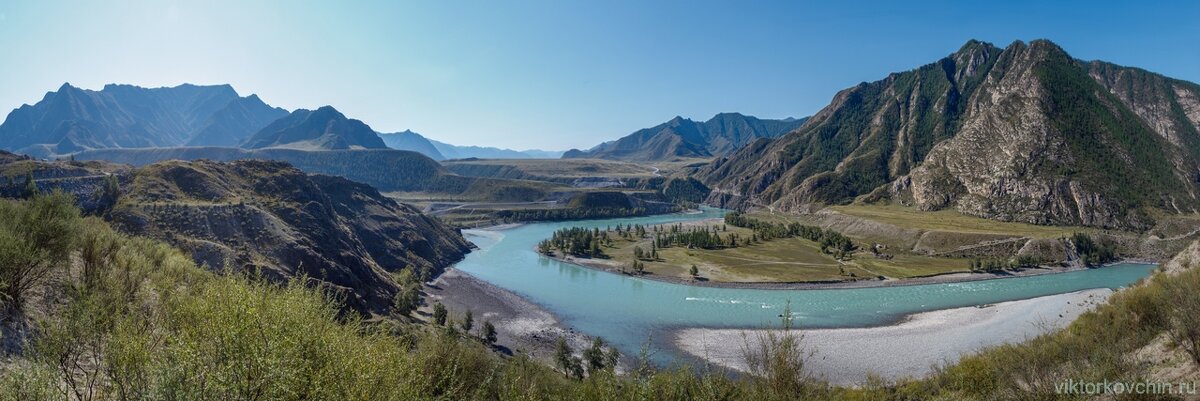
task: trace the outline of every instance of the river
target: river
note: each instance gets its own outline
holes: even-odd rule
[[[699,287],[650,280],[594,270],[546,258],[534,252],[535,245],[559,228],[577,226],[604,228],[618,223],[649,225],[721,217],[723,210],[706,208],[701,213],[661,215],[620,219],[535,223],[501,231],[467,230],[463,234],[480,248],[455,265],[457,269],[518,294],[559,316],[565,324],[592,336],[601,336],[627,354],[636,353],[651,335],[663,349],[666,331],[692,327],[731,328],[756,328],[779,325],[782,311],[790,305],[795,324],[806,328],[829,327],[860,327],[887,324],[912,313],[1024,299],[1096,288],[1119,288],[1133,283],[1152,272],[1156,265],[1124,263],[1101,268],[1051,274],[955,283],[844,289],[776,290]],[[655,359],[666,360],[679,356],[668,351]]]

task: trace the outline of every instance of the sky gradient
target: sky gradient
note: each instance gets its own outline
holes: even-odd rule
[[[560,150],[589,147],[680,115],[702,121],[719,112],[740,112],[765,118],[809,116],[825,106],[838,90],[937,60],[974,38],[1005,46],[1015,40],[1051,39],[1081,60],[1102,59],[1200,83],[1200,2],[1000,2],[844,2],[572,1],[242,2],[220,0],[205,2],[149,1],[5,1],[0,7],[0,111],[35,102],[65,82],[92,90],[109,83],[126,83],[149,87],[229,83],[243,95],[256,93],[270,104],[290,109],[330,105],[382,132],[412,130],[452,144]]]

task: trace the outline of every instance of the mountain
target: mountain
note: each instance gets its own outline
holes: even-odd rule
[[[289,114],[285,109],[270,106],[265,103],[256,95],[234,99],[225,106],[208,117],[201,129],[192,134],[185,146],[237,146],[250,136],[273,122]]]
[[[737,208],[763,204],[782,211],[804,211],[808,205],[888,200],[928,210],[954,209],[967,214],[1004,221],[1144,229],[1151,223],[1152,208],[1173,213],[1193,213],[1200,208],[1200,86],[1134,68],[1076,60],[1050,41],[1038,40],[1028,44],[1018,41],[1003,49],[975,40],[937,62],[838,92],[831,103],[794,132],[775,140],[760,140],[699,170],[698,176],[715,191],[709,200]]]
[[[391,149],[415,151],[437,160],[476,158],[485,159],[518,159],[541,158],[552,159],[560,157],[562,152],[535,150],[519,151],[492,147],[464,146],[453,145],[430,139],[410,130],[389,134],[378,134]]]
[[[527,150],[519,151],[518,152],[527,156],[527,158],[540,159],[557,159],[562,157],[565,152],[561,151],[552,151],[536,149],[531,149]],[[483,148],[486,149],[496,149],[494,148]]]
[[[453,145],[430,139],[429,141],[448,159],[465,159],[469,158],[490,159],[552,159],[559,158],[563,152],[553,151],[547,151],[535,149],[519,151],[515,150],[492,147],[468,146]]]
[[[735,113],[721,113],[706,121],[700,122],[678,117],[657,126],[640,130],[614,141],[603,143],[585,151],[572,149],[564,154],[563,158],[595,158],[642,161],[668,160],[674,158],[705,158],[728,153],[742,147],[756,139],[778,137],[802,125],[806,119],[767,120]]]
[[[253,135],[242,143],[241,147],[249,149],[266,148],[285,148],[306,150],[371,149],[387,149],[386,145],[368,125],[356,119],[350,119],[330,106],[324,106],[314,110],[301,109],[275,121]]]
[[[256,274],[278,282],[305,276],[331,289],[351,307],[365,313],[381,313],[390,307],[398,286],[390,274],[407,268],[435,274],[463,257],[472,247],[457,231],[407,205],[396,202],[367,185],[332,176],[305,173],[282,161],[246,160],[230,162],[169,160],[140,167],[97,161],[41,161],[0,151],[0,172],[11,175],[31,173],[41,191],[62,190],[71,193],[84,211],[106,217],[114,227],[128,234],[159,239],[183,249],[199,263],[213,269],[229,268]],[[23,184],[0,185],[0,197],[21,197]],[[120,189],[108,192],[109,184],[116,183]]]
[[[62,154],[89,148],[176,146],[183,144],[196,132],[204,129],[211,116],[239,97],[230,85],[200,86],[186,84],[175,87],[150,89],[127,85],[107,85],[100,91],[85,90],[65,84],[56,91],[47,93],[36,105],[24,105],[12,111],[0,126],[0,148],[11,150],[28,150],[32,152]]]
[[[460,234],[410,206],[394,202],[371,187],[338,177],[307,174],[280,161],[246,161],[227,163],[207,161],[166,161],[137,169],[130,184],[123,188],[122,198],[110,215],[115,226],[127,233],[165,240],[189,252],[198,262],[217,269],[231,262],[236,269],[253,269],[275,281],[304,276],[323,281],[345,297],[348,305],[360,311],[380,313],[388,308],[398,288],[389,274],[407,268],[426,270],[433,274],[462,258],[471,246]]]
[[[416,133],[409,130],[403,132],[386,134],[380,133],[379,136],[389,148],[400,150],[407,150],[420,153],[435,160],[444,160],[446,158],[436,147],[431,141]]]

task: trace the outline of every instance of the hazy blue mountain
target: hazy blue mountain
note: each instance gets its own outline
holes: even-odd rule
[[[530,158],[541,159],[554,159],[561,158],[564,153],[563,151],[553,151],[534,149],[524,150],[519,152],[526,155]]]
[[[186,145],[191,146],[237,146],[249,137],[272,122],[290,114],[284,109],[270,106],[265,103],[255,94],[247,97],[235,99],[209,117],[199,130],[192,134]]]
[[[562,152],[558,151],[547,151],[535,149],[519,151],[515,150],[492,147],[468,146],[462,146],[449,144],[431,139],[430,142],[448,159],[478,158],[485,159],[515,159],[538,158],[557,158],[561,156]]]
[[[430,139],[410,130],[398,133],[386,134],[378,134],[389,147],[394,149],[416,151],[436,160],[473,158],[490,159],[498,159],[559,158],[563,152],[538,150],[537,149],[521,151],[491,147],[469,146],[458,146]]]
[[[329,105],[313,110],[300,109],[270,124],[243,142],[242,147],[250,149],[265,148],[285,148],[307,150],[371,149],[386,149],[384,142],[369,126],[358,120],[348,118]]]
[[[186,84],[170,88],[144,88],[128,85],[107,85],[100,91],[86,90],[65,84],[56,91],[47,93],[42,100],[33,105],[24,105],[12,111],[0,126],[0,148],[35,153],[68,153],[90,148],[178,146],[190,139],[192,134],[201,130],[214,114],[239,97],[230,85],[202,86]]]
[[[406,129],[405,131],[396,133],[380,133],[379,136],[389,148],[401,150],[415,151],[435,160],[443,160],[447,158],[431,142],[431,141],[416,133]]]
[[[563,158],[596,158],[645,161],[695,157],[701,158],[723,155],[734,151],[759,138],[776,138],[803,125],[807,118],[778,120],[761,119],[736,113],[721,113],[704,122],[678,117],[657,126],[640,130],[617,140],[600,144],[588,150],[572,150],[564,153]]]

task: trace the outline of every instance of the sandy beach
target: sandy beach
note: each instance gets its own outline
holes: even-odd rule
[[[1085,312],[1104,302],[1113,292],[1107,288],[1076,292],[981,306],[934,311],[915,314],[894,325],[865,328],[795,330],[803,337],[802,344],[812,354],[806,361],[806,369],[813,375],[839,385],[854,385],[863,383],[870,373],[889,381],[906,377],[921,377],[929,373],[933,366],[953,362],[961,356],[988,346],[1019,342],[1065,326]],[[761,330],[719,329],[694,328],[679,330],[674,335],[675,344],[684,352],[722,366],[737,370],[746,370],[741,351],[747,342],[754,343]]]

